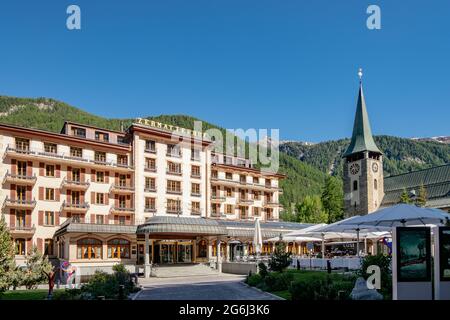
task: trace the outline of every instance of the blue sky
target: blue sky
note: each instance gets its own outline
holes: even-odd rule
[[[99,115],[110,117],[133,117],[163,114],[189,114],[227,128],[279,128],[281,139],[295,139],[315,142],[351,136],[358,82],[357,69],[363,66],[365,94],[374,133],[408,137],[421,136],[449,135],[450,105],[450,23],[450,4],[449,0],[411,1],[317,0],[313,1],[237,0],[177,0],[126,1],[84,0],[30,1],[15,0],[0,2],[0,94],[27,97],[52,97]],[[80,5],[82,17],[82,31],[69,31],[66,27],[66,8],[71,4]],[[382,29],[373,31],[366,28],[366,9],[371,3],[381,6]]]

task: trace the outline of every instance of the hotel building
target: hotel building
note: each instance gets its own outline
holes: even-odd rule
[[[227,261],[252,251],[254,218],[260,218],[263,237],[265,239],[306,227],[304,224],[279,222],[281,188],[278,183],[285,176],[255,169],[250,160],[213,152],[214,143],[201,133],[144,119],[139,119],[124,131],[115,131],[69,122],[65,123],[60,133],[56,133],[4,124],[0,124],[0,176],[2,180],[0,200],[3,214],[15,243],[17,264],[22,264],[32,244],[55,261],[65,260],[79,267],[83,275],[91,274],[97,269],[110,270],[115,263],[121,262],[129,266],[172,263],[209,263],[220,252],[222,260]],[[273,250],[273,244],[264,243],[263,251],[267,253]],[[291,244],[288,250],[299,250],[295,244]]]

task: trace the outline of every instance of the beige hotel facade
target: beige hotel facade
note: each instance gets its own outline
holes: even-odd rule
[[[114,264],[121,262],[132,268],[139,265],[189,263],[208,263],[217,258],[218,252],[222,261],[234,260],[237,256],[252,253],[254,219],[260,218],[264,240],[303,228],[308,225],[278,221],[281,208],[279,198],[282,191],[279,182],[285,176],[256,170],[250,160],[214,152],[214,143],[200,133],[143,119],[139,119],[123,132],[69,122],[65,123],[60,133],[56,133],[4,124],[0,124],[0,168],[1,188],[0,203],[16,247],[16,262],[23,263],[27,252],[34,245],[55,262],[63,260],[79,267],[82,274],[88,275],[99,269],[109,271]],[[275,244],[264,242],[263,254],[271,253]],[[292,242],[288,249],[297,253],[302,249]]]

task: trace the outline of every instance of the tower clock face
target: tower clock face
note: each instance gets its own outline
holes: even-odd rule
[[[360,168],[359,164],[355,163],[354,163],[350,165],[350,170],[351,174],[355,175],[356,174],[359,172]]]
[[[373,163],[372,166],[373,173],[374,171],[375,173],[379,171],[378,170],[379,168],[377,163]]]

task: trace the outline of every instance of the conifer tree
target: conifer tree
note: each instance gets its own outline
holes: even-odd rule
[[[419,194],[416,200],[416,205],[422,207],[423,207],[426,205],[427,199],[427,193],[426,189],[422,183],[419,190]]]
[[[321,201],[323,206],[323,209],[328,216],[328,223],[332,223],[343,219],[344,214],[343,209],[343,190],[341,185],[337,179],[331,176],[327,176],[321,197]]]
[[[406,204],[410,204],[411,202],[411,200],[407,191],[405,190],[407,189],[404,189],[400,197],[400,203]]]
[[[14,255],[15,255],[13,242],[7,226],[5,220],[3,213],[0,220],[0,294],[7,290],[11,286],[13,277],[13,273],[15,268]]]

